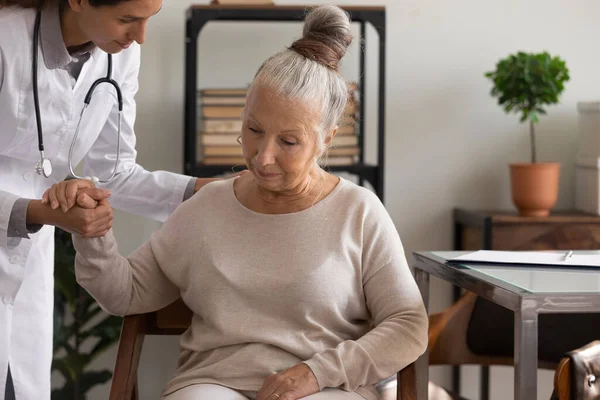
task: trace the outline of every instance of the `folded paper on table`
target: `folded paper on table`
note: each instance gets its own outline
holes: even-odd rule
[[[600,267],[600,255],[578,254],[574,253],[569,258],[565,259],[566,252],[545,252],[523,251],[497,251],[482,250],[447,259],[449,261],[468,262],[491,263],[516,264],[548,265],[561,266],[588,267]]]

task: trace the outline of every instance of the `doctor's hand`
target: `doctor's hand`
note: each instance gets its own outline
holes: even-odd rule
[[[104,189],[96,188],[91,181],[82,179],[71,179],[73,180],[63,181],[55,184],[45,192],[42,198],[42,204],[50,204],[51,209],[56,209],[60,208],[65,213],[76,204],[84,208],[95,208],[97,201],[107,199],[110,195],[110,191]]]
[[[235,177],[241,176],[249,172],[248,170],[244,170],[239,172],[219,178],[197,178],[196,181],[194,189],[194,193],[195,193],[204,186],[209,183],[215,181],[230,179],[230,178]]]
[[[288,369],[276,374],[269,376],[264,382],[257,394],[256,400],[294,400],[302,398],[320,391],[317,379],[308,365],[301,363]]]

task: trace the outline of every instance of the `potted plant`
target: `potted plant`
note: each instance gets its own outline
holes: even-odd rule
[[[564,83],[569,80],[569,71],[565,62],[561,58],[552,56],[546,52],[538,53],[518,52],[500,60],[496,65],[495,70],[485,73],[485,77],[489,78],[493,84],[490,94],[498,99],[498,103],[507,114],[513,112],[521,114],[520,123],[529,122],[531,154],[531,162],[510,164],[510,171],[512,198],[521,215],[528,216],[547,216],[557,201],[560,164],[556,163],[539,163],[537,160],[535,134],[535,126],[539,121],[539,116],[546,114],[545,106],[558,103],[560,94],[564,91]]]

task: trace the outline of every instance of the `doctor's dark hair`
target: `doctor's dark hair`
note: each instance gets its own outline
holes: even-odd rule
[[[333,131],[342,116],[348,100],[349,94],[348,84],[338,71],[338,66],[353,38],[351,33],[349,15],[337,6],[323,5],[310,9],[305,18],[302,37],[294,42],[290,47],[275,54],[266,60],[259,69],[249,89],[249,95],[255,84],[261,84],[275,91],[281,98],[301,101],[306,104],[315,105],[321,114],[320,124],[315,129],[318,135],[318,148],[317,159],[324,154],[324,143],[327,135]]]
[[[8,6],[18,5],[24,8],[35,8],[40,10],[45,8],[52,4],[61,3],[65,4],[68,3],[68,0],[0,0],[0,8]],[[117,5],[117,4],[125,2],[130,0],[89,0],[90,5],[94,7],[109,6]]]

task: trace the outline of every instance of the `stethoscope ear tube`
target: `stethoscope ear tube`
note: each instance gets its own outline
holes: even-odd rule
[[[34,29],[33,43],[32,64],[32,80],[34,99],[34,104],[36,119],[38,135],[38,147],[40,152],[44,151],[43,137],[41,120],[39,104],[38,87],[37,73],[38,59],[38,43],[39,33],[41,21],[41,12],[37,11]]]

